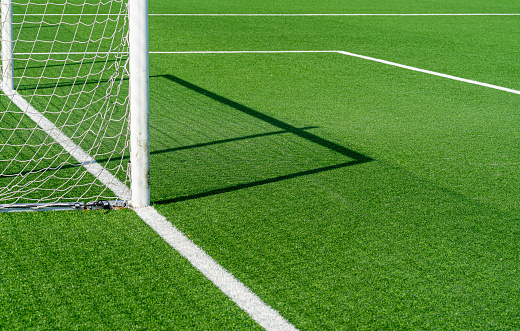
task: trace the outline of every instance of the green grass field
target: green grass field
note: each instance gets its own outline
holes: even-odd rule
[[[520,16],[468,16],[150,16],[150,104],[152,204],[161,214],[299,330],[514,330],[520,328],[520,248],[520,183],[518,94],[439,77],[337,53],[261,53],[267,51],[345,51],[520,91],[518,55]],[[0,215],[0,329],[77,330],[147,329],[154,330],[253,330],[261,328],[148,227],[130,210],[107,212],[54,212]],[[150,14],[178,14],[405,13],[519,13],[516,1],[356,1],[264,1],[253,4],[242,1],[153,1],[149,3]],[[243,53],[191,53],[210,51],[248,51]]]

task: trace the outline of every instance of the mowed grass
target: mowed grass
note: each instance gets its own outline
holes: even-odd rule
[[[97,212],[47,212],[0,215],[0,299],[0,330],[128,330],[137,329],[162,330],[211,330],[259,329],[246,315],[157,235],[131,211]]]
[[[186,112],[183,100],[164,108],[171,98],[155,95],[157,120],[150,123],[154,133],[152,159],[158,168],[151,176],[155,189],[151,195],[156,207],[241,280],[301,329],[383,328],[468,329],[506,328],[518,325],[518,301],[519,283],[515,277],[519,251],[515,242],[518,235],[518,175],[513,152],[519,146],[508,137],[516,128],[509,119],[514,113],[517,96],[369,63],[335,54],[307,54],[241,55],[176,55],[176,75],[203,89],[188,89],[162,76],[153,78],[161,88],[184,91],[190,112],[185,115],[191,127],[184,136],[207,140],[189,148],[191,160],[203,160],[205,168],[194,162],[189,167],[181,150],[185,143],[177,136],[179,119],[173,120],[169,132],[165,119]],[[223,105],[229,98],[295,127],[312,127],[309,132],[373,159],[368,162],[327,169],[315,163],[313,171],[277,181],[269,172],[280,168],[278,176],[303,172],[298,163],[327,159],[334,154],[336,166],[348,160],[345,156],[290,133],[254,138],[236,129],[241,123],[243,130],[271,124],[254,116],[244,119],[243,108]],[[261,174],[256,167],[262,165],[263,177],[244,182],[245,177]],[[157,55],[155,65],[164,73],[160,60],[168,57]],[[219,102],[203,93],[227,96]],[[223,114],[217,124],[211,118],[214,111]],[[200,90],[199,98],[194,101],[193,90]],[[178,193],[188,186],[191,194]]]
[[[318,54],[151,54],[150,63],[151,162],[152,203],[170,221],[300,330],[401,329],[476,330],[520,328],[518,264],[519,213],[518,128],[518,96],[332,53]],[[2,295],[3,325],[11,328],[116,329],[254,329],[259,327],[127,210],[107,213],[60,213],[0,215],[2,230]],[[512,37],[520,28],[517,17],[382,17],[282,18],[150,17],[151,51],[264,50],[343,50],[518,89],[516,51],[520,42]],[[348,12],[373,13],[516,12],[515,2],[449,1],[423,3],[406,1],[292,2],[265,1],[252,5],[237,1],[182,2],[154,1],[149,4],[151,13],[247,13]]]
[[[368,2],[360,0],[339,1],[335,0],[305,1],[291,0],[287,1],[269,0],[258,2],[246,2],[239,0],[230,0],[224,2],[220,0],[212,0],[201,2],[197,1],[183,0],[173,2],[165,0],[156,0],[149,3],[150,13],[252,13],[269,13],[273,14],[284,13],[397,13],[518,13],[517,3],[513,0],[506,0],[496,3],[485,0],[478,0],[474,1],[460,0],[417,1],[401,0],[392,1],[376,0]]]
[[[516,95],[335,54],[321,54],[214,54],[152,55],[151,81],[160,87],[152,98],[152,163],[158,166],[152,176],[152,198],[157,208],[217,260],[300,329],[513,329],[520,326],[518,307],[520,284],[515,276],[518,264],[518,164],[515,152],[519,146],[514,139],[518,117]],[[512,88],[518,88],[514,57],[518,42],[511,39],[512,33],[520,28],[517,17],[373,17],[369,18],[235,17],[153,17],[150,27],[172,26],[171,39],[152,38],[151,50],[201,51],[214,50],[344,50]],[[350,160],[342,154],[293,133],[268,134],[280,129],[272,119],[300,128],[371,160],[363,163],[326,168]],[[260,129],[266,136],[253,137]]]

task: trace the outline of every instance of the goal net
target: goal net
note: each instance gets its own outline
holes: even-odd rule
[[[18,1],[2,0],[1,6],[2,20],[2,75],[0,101],[0,210],[59,208],[86,208],[96,206],[125,205],[132,200],[130,169],[132,153],[148,154],[147,146],[140,152],[130,147],[132,139],[130,84],[131,70],[129,5],[126,0],[22,0]],[[147,36],[142,34],[145,40],[140,43],[147,43]],[[136,65],[147,66],[147,61]],[[147,89],[147,85],[137,89]]]

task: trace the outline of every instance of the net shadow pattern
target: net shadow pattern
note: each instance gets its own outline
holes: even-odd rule
[[[235,138],[223,139],[204,143],[168,148],[151,152],[152,155],[179,151],[189,149],[205,147],[211,145],[235,142],[235,141],[260,137],[285,134],[289,134],[315,146],[343,156],[346,161],[329,165],[298,171],[283,174],[222,187],[212,189],[200,192],[163,199],[157,199],[152,202],[155,204],[167,204],[202,198],[245,189],[284,181],[352,166],[374,161],[374,159],[368,156],[348,148],[330,140],[325,139],[309,131],[317,127],[313,126],[300,128],[237,102],[180,78],[171,74],[150,77],[152,78],[162,78],[185,88],[203,97],[230,108],[239,113],[260,121],[278,130],[269,132]]]

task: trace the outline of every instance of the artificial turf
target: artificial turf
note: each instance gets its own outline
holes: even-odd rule
[[[518,325],[517,299],[520,283],[514,278],[519,252],[515,243],[518,233],[516,169],[511,161],[516,145],[508,136],[514,129],[513,115],[516,96],[383,66],[333,54],[282,54],[258,55],[176,55],[176,80],[167,75],[153,77],[162,90],[182,101],[169,107],[154,107],[158,121],[151,121],[152,137],[152,163],[157,164],[152,198],[157,208],[242,281],[301,329],[500,329]],[[309,132],[364,156],[367,162],[348,164],[352,159],[293,133],[268,134],[280,129],[268,119],[275,118],[294,127],[309,127]],[[167,57],[156,55],[156,72],[167,72],[160,59]],[[168,97],[156,94],[153,99],[159,104],[168,102]],[[191,164],[182,156],[183,145],[189,149]],[[167,169],[166,159],[179,165]],[[265,137],[250,137],[264,129]],[[184,137],[172,136],[170,132],[184,132]],[[188,120],[166,120],[179,115]],[[214,113],[220,114],[219,122],[213,120]],[[255,116],[248,109],[265,114]],[[182,140],[198,142],[194,146]]]
[[[114,211],[107,214],[101,211],[87,212],[53,212],[0,214],[0,330],[127,330],[141,329],[156,330],[200,330],[207,329],[218,330],[259,329],[252,320],[149,228],[132,211]]]
[[[518,13],[518,8],[515,0],[506,0],[498,2],[492,2],[485,0],[477,0],[473,1],[459,0],[420,1],[398,0],[394,1],[376,0],[372,1],[356,0],[341,1],[335,0],[303,1],[293,0],[287,1],[269,0],[258,2],[247,2],[239,0],[229,0],[224,2],[220,0],[199,1],[183,0],[173,2],[166,0],[154,0],[149,3],[149,13],[227,13],[235,14],[246,13],[269,13],[273,14],[284,13],[327,13],[389,13],[393,14],[406,13],[416,14],[421,13]]]
[[[300,330],[399,329],[452,330],[520,329],[518,259],[519,218],[518,123],[518,95],[379,64],[335,53],[294,54],[150,54],[150,102],[152,203],[164,216]],[[255,324],[129,211],[108,212],[0,215],[2,254],[1,327],[132,329],[255,329]],[[519,90],[517,76],[518,16],[330,17],[150,17],[150,51],[295,50],[343,50]],[[246,3],[242,1],[154,1],[150,3],[150,13],[516,13],[516,1],[447,1],[425,2],[399,1],[310,1]]]

